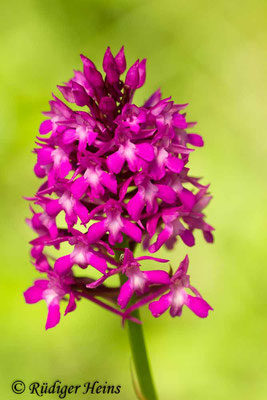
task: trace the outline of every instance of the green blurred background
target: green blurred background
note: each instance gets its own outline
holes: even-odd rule
[[[41,111],[48,109],[48,101],[56,86],[71,77],[73,68],[81,68],[79,53],[84,53],[100,66],[105,49],[109,44],[115,53],[124,43],[129,66],[138,58],[147,57],[147,82],[135,99],[138,105],[160,86],[165,96],[172,95],[177,102],[189,102],[188,114],[191,120],[198,120],[197,130],[205,138],[205,147],[196,151],[191,158],[192,171],[210,183],[214,198],[207,210],[208,221],[216,227],[215,245],[205,244],[201,235],[197,235],[197,245],[190,250],[181,244],[168,256],[176,265],[188,251],[190,255],[192,282],[215,309],[207,320],[200,320],[186,309],[182,318],[173,319],[168,315],[155,319],[143,309],[147,342],[160,400],[181,400],[263,400],[267,398],[267,371],[266,220],[266,114],[267,86],[266,82],[267,4],[265,0],[243,1],[176,0],[155,1],[25,0],[21,2],[10,0],[0,5],[0,82],[2,94],[0,98],[1,230],[1,371],[0,392],[3,399],[29,399],[29,394],[18,396],[11,393],[10,384],[15,379],[22,379],[28,384],[33,381],[48,381],[51,385],[56,378],[70,385],[96,380],[122,385],[122,393],[116,396],[103,395],[98,398],[116,397],[129,400],[134,399],[129,369],[130,357],[126,333],[121,328],[119,318],[83,300],[75,313],[63,318],[59,326],[49,331],[44,330],[46,308],[44,303],[29,306],[24,303],[22,293],[38,275],[30,263],[28,242],[34,236],[24,223],[29,208],[22,196],[32,196],[39,183],[32,171],[35,158],[31,151],[42,118]],[[51,394],[48,399],[57,399]]]

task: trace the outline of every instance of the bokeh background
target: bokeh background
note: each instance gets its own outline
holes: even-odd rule
[[[0,100],[1,230],[1,318],[0,341],[1,350],[0,385],[1,398],[9,399],[18,398],[9,388],[13,379],[22,379],[28,384],[34,381],[53,383],[57,379],[70,385],[96,380],[122,385],[122,393],[116,396],[102,395],[129,400],[134,399],[129,369],[130,357],[126,332],[122,330],[119,319],[94,305],[82,300],[75,313],[68,315],[55,329],[45,332],[46,305],[42,302],[32,306],[25,305],[22,294],[37,275],[30,263],[28,242],[34,235],[23,222],[29,209],[22,196],[32,196],[39,183],[32,171],[35,158],[31,151],[42,118],[41,111],[48,109],[48,101],[56,85],[71,78],[73,68],[81,68],[80,53],[84,53],[100,66],[105,49],[109,44],[115,53],[124,43],[129,65],[139,58],[147,57],[147,82],[135,99],[139,105],[159,86],[166,97],[170,95],[179,103],[189,102],[188,115],[198,122],[197,131],[205,137],[205,147],[196,151],[191,158],[192,172],[204,177],[203,182],[210,183],[214,198],[207,210],[208,221],[216,227],[215,245],[205,244],[201,235],[197,235],[197,245],[190,250],[181,244],[169,256],[174,266],[188,252],[190,256],[192,282],[215,309],[207,320],[200,320],[186,309],[182,318],[173,319],[168,315],[155,320],[145,309],[142,314],[145,324],[146,338],[160,400],[181,400],[265,400],[267,396],[267,344],[266,193],[266,162],[267,50],[267,1],[157,0],[153,1],[123,0],[110,1],[94,0],[25,0],[21,2],[10,0],[0,4],[0,75],[1,95]],[[27,399],[30,395],[24,394],[20,399]],[[49,399],[58,398],[50,394]]]

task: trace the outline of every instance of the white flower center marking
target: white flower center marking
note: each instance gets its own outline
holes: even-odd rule
[[[67,158],[65,153],[62,149],[58,148],[58,149],[53,150],[51,154],[54,162],[55,166],[59,166],[63,160]]]
[[[52,303],[54,302],[54,301],[58,296],[58,294],[52,289],[46,289],[43,293],[44,300],[45,300],[48,306]]]
[[[135,157],[135,145],[133,143],[129,142],[124,146],[124,148],[123,152],[126,159],[129,160],[133,160]]]
[[[72,212],[74,204],[73,198],[68,194],[70,193],[65,192],[59,200],[59,204],[61,204],[63,208],[66,212],[68,214],[70,214]]]

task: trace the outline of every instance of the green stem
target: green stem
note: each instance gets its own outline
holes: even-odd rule
[[[127,328],[129,340],[137,378],[140,390],[142,397],[139,399],[148,400],[157,400],[157,397],[150,368],[150,366],[144,337],[143,326],[130,321],[126,321]],[[139,310],[136,310],[131,314],[140,320],[140,315]]]
[[[154,385],[152,376],[144,337],[143,326],[139,324],[134,323],[130,321],[125,321],[129,339],[133,361],[134,362],[135,372],[138,382],[138,388],[139,389],[135,388],[138,396],[140,400],[156,400],[158,399]],[[141,320],[139,310],[136,310],[131,314],[138,319]],[[123,254],[123,247],[122,250],[116,250],[116,259],[119,260],[121,254]],[[122,285],[125,281],[125,276],[120,275],[121,283]],[[129,246],[125,245],[124,248]],[[122,243],[120,246],[122,247]]]

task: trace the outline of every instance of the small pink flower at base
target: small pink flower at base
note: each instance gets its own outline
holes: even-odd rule
[[[170,284],[170,280],[169,276],[167,272],[161,270],[145,271],[140,271],[140,265],[137,260],[133,256],[132,251],[125,249],[123,264],[122,266],[123,272],[128,278],[128,281],[121,286],[120,293],[117,300],[118,303],[121,308],[125,308],[129,302],[133,294],[141,295],[148,291],[150,285],[166,285]],[[147,258],[153,260],[153,257],[149,257]],[[164,260],[165,263],[167,260]]]
[[[99,255],[88,246],[82,243],[79,243],[75,245],[73,252],[69,255],[64,256],[57,259],[54,267],[56,272],[61,275],[68,273],[71,269],[74,264],[78,265],[82,268],[86,268],[89,264],[104,274],[107,268],[107,263],[104,258]]]
[[[198,316],[205,319],[208,315],[209,311],[213,309],[200,295],[189,283],[189,275],[187,275],[188,264],[189,262],[187,255],[181,263],[176,273],[171,277],[170,291],[166,294],[160,297],[160,299],[149,304],[149,309],[154,317],[158,317],[168,310],[170,307],[170,315],[173,317],[177,316],[181,316],[183,306],[185,305]],[[192,296],[186,293],[186,288],[191,289],[197,296]]]
[[[48,310],[48,314],[46,324],[46,329],[52,328],[58,324],[60,320],[60,302],[65,296],[65,295],[69,294],[69,301],[67,306],[65,310],[65,315],[70,312],[75,310],[76,307],[75,298],[69,289],[67,289],[67,286],[62,284],[59,279],[56,275],[51,273],[51,280],[36,280],[33,286],[28,289],[24,293],[26,303],[31,304],[36,303],[42,300],[46,302]]]

